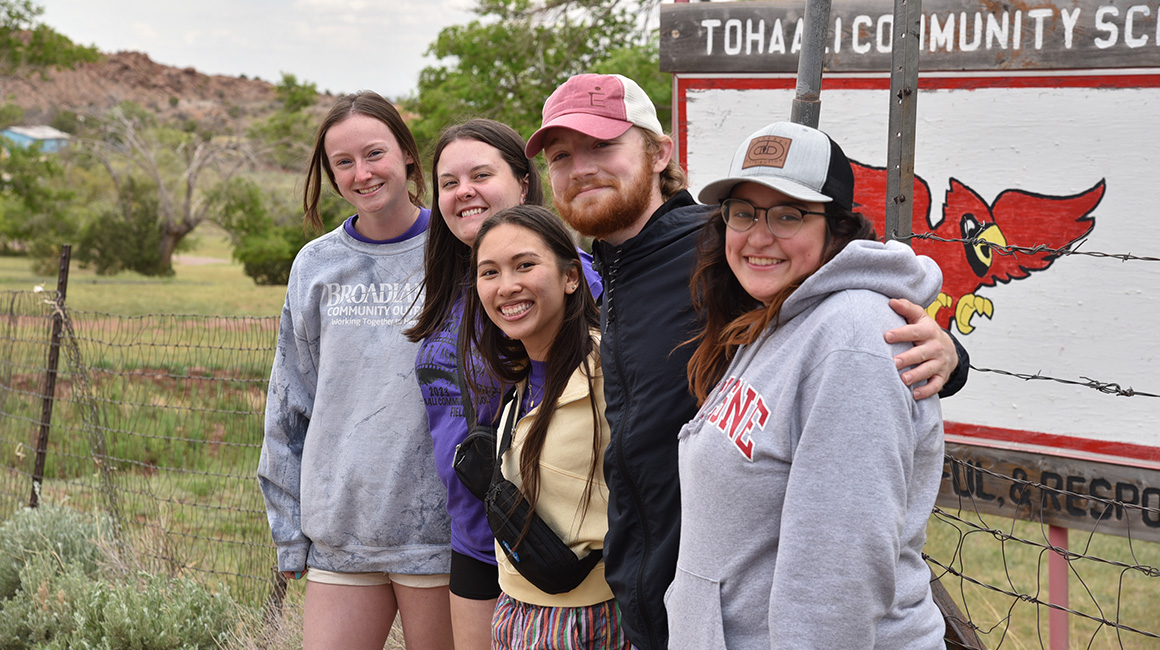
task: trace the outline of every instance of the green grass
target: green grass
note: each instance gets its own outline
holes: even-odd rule
[[[1014,650],[1048,647],[1048,609],[996,590],[1033,596],[1042,601],[1048,601],[1048,565],[1051,552],[1041,547],[1047,546],[1047,529],[1034,523],[993,517],[980,518],[972,512],[949,512],[964,521],[954,522],[937,515],[929,520],[926,554],[974,580],[996,588],[987,588],[944,574],[940,581],[981,630],[980,637],[988,648],[1004,647]],[[1119,562],[1128,568],[1081,557],[1070,561],[1069,609],[1155,634],[1160,632],[1160,576],[1148,575],[1160,567],[1160,544],[1134,541],[1122,537],[1072,530],[1069,534],[1069,551],[1083,556]],[[1075,614],[1069,617],[1070,649],[1115,649],[1139,650],[1160,648],[1160,641],[1130,632],[1117,630]]]
[[[285,295],[285,286],[258,286],[242,272],[242,265],[231,260],[231,248],[226,234],[212,223],[204,223],[191,236],[196,238],[192,249],[177,256],[174,264],[175,276],[167,278],[152,278],[133,273],[124,273],[113,276],[98,276],[91,270],[80,269],[75,263],[71,266],[66,296],[71,309],[80,311],[109,313],[127,316],[164,313],[233,316],[279,316]],[[27,291],[39,286],[48,292],[57,289],[57,277],[35,274],[28,258],[0,256],[0,291]]]

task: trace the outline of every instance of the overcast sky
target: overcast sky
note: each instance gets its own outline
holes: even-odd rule
[[[467,23],[476,16],[470,12],[474,0],[200,0],[179,2],[174,0],[37,0],[45,9],[42,21],[78,43],[96,46],[101,52],[141,51],[158,63],[179,67],[193,67],[206,74],[243,75],[277,83],[283,71],[294,74],[301,81],[315,82],[319,90],[338,93],[369,89],[396,100],[415,90],[421,68],[436,62],[422,55],[444,26]]]

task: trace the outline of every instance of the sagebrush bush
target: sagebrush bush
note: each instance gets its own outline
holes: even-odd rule
[[[21,589],[21,570],[32,560],[46,555],[55,558],[59,567],[74,565],[86,574],[94,573],[102,556],[98,540],[108,538],[111,525],[107,518],[86,515],[66,507],[44,505],[34,509],[25,508],[0,524],[0,599],[11,598]]]
[[[60,570],[39,559],[27,565],[22,575],[29,590],[6,602],[0,612],[0,650],[67,648],[87,648],[105,650],[218,650],[232,635],[238,616],[237,606],[225,594],[214,594],[193,581],[141,574],[114,583],[93,579],[73,565]]]
[[[190,579],[165,577],[115,568],[125,564],[103,551],[107,522],[63,508],[44,507],[34,511],[23,511],[0,526],[0,553],[4,558],[0,576],[13,593],[0,602],[0,650],[61,650],[83,648],[97,650],[219,650],[231,637],[245,612],[224,593],[216,594]]]
[[[111,649],[163,650],[188,648],[215,650],[221,647],[229,637],[236,620],[237,607],[227,595],[213,593],[194,581],[183,578],[174,579],[138,573],[135,579],[113,585],[92,585],[104,592],[98,597],[91,597],[73,605],[78,619],[85,622],[72,631],[73,643],[70,648],[107,647]]]
[[[59,565],[50,555],[40,555],[33,558],[22,567],[20,576],[24,589],[14,597],[0,604],[0,650],[16,650],[34,648],[68,639],[78,623],[73,604],[92,598],[89,587],[94,583],[78,564]],[[68,645],[58,645],[64,649]]]

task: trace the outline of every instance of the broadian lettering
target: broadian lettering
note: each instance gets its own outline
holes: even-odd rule
[[[323,286],[322,303],[329,307],[345,304],[376,304],[403,303],[410,305],[415,299],[418,293],[422,288],[422,284],[403,283],[353,284],[328,283]]]
[[[324,307],[323,313],[328,317],[330,326],[378,327],[411,323],[417,315],[411,306],[419,302],[418,297],[422,290],[422,284],[403,283],[352,284],[328,283],[321,286],[321,303]]]

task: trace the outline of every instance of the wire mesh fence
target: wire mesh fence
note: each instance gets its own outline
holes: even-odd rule
[[[1160,490],[1154,498],[1127,490],[1120,491],[1120,498],[1103,498],[1090,492],[1079,492],[1007,472],[994,471],[961,456],[953,446],[945,461],[951,487],[944,486],[928,528],[927,560],[945,588],[950,591],[986,648],[1059,648],[1048,640],[1048,624],[1051,611],[1067,613],[1072,648],[1160,648],[1160,543],[1155,542],[1160,523]],[[1056,506],[1089,519],[1087,526],[1072,520],[1069,529],[1061,529],[1052,514]],[[1066,599],[1053,598],[1049,564],[1054,560],[1066,568],[1051,580],[1063,580]]]
[[[161,573],[197,576],[211,584],[224,584],[236,599],[257,604],[267,597],[273,584],[273,553],[255,473],[261,444],[266,381],[276,339],[277,318],[234,318],[170,315],[132,317],[57,309],[52,293],[12,292],[5,295],[0,346],[5,348],[0,367],[0,459],[5,470],[0,481],[0,506],[7,515],[28,504],[32,494],[37,440],[42,426],[50,424],[40,501],[109,512],[117,523],[120,543],[131,545],[144,568]],[[54,396],[45,394],[51,323],[55,313],[64,321]]]
[[[1155,449],[1137,449],[1138,458],[1123,458],[1044,447],[1001,444],[989,448],[948,443],[943,486],[927,531],[926,557],[934,573],[961,608],[961,615],[986,648],[1160,648],[1160,521],[1160,456]],[[1040,371],[1026,372],[972,366],[972,371],[1011,378],[1013,391],[1041,389],[1019,385],[1045,381],[1097,391],[1108,401],[1105,413],[1116,413],[1115,400],[1132,399],[1133,403],[1160,396],[1155,386],[1123,386],[1112,378],[1055,377]],[[1078,240],[1062,247],[1003,245],[976,238],[944,238],[921,232],[900,239],[927,239],[951,245],[985,246],[995,255],[1083,256],[1136,263],[1160,262],[1156,257],[1077,250],[1087,242]],[[1061,631],[1051,619],[1062,620]]]
[[[40,502],[106,511],[117,521],[119,543],[131,547],[142,564],[151,571],[194,577],[210,585],[224,585],[237,600],[256,607],[277,594],[273,551],[255,475],[261,443],[267,377],[276,341],[278,319],[160,314],[131,317],[69,310],[50,292],[0,292],[0,517],[27,506],[33,494],[38,438],[48,433]],[[1107,498],[1074,491],[1069,483],[1049,483],[984,468],[952,453],[945,460],[950,483],[930,521],[927,554],[933,572],[961,609],[962,621],[990,648],[1047,648],[1050,611],[1068,612],[1074,648],[1160,648],[1160,543],[1112,530],[1105,520],[1122,511],[1135,513],[1136,530],[1153,522],[1160,527],[1160,495],[1109,492]],[[1025,489],[1077,508],[1111,513],[1073,531],[1066,549],[1052,537],[1050,519],[1017,498],[997,510],[993,494],[1013,494]],[[1066,561],[1072,599],[1063,606],[1048,596],[1047,566],[1052,556]],[[48,393],[53,319],[60,319],[59,370],[55,376],[55,396]],[[1090,380],[1085,384],[1115,400],[1127,395]],[[1042,377],[1035,373],[999,372],[1019,381]],[[1152,393],[1129,390],[1137,399]]]

